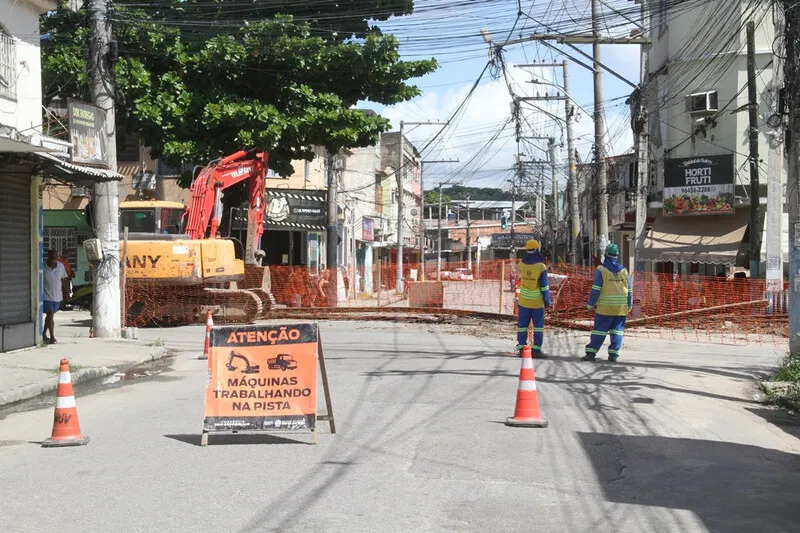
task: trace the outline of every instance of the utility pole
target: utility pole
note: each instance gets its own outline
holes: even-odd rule
[[[593,72],[594,80],[594,101],[595,151],[596,159],[595,163],[597,184],[599,191],[597,202],[599,223],[598,228],[598,249],[601,261],[603,258],[608,229],[607,202],[607,184],[605,168],[605,153],[603,139],[605,128],[602,101],[602,70],[605,70],[636,90],[638,86],[601,62],[600,53],[600,44],[651,44],[650,39],[645,37],[600,37],[600,13],[599,0],[592,0],[591,8],[592,18],[592,33],[588,35],[566,35],[558,33],[533,34],[523,38],[509,40],[499,43],[490,43],[495,49],[501,49],[506,46],[532,41],[541,41],[547,46],[564,55],[576,63]],[[553,46],[547,41],[553,41],[568,45],[573,51],[593,61],[591,66],[564,51]],[[593,55],[588,55],[574,44],[589,44],[593,44]],[[484,30],[484,40],[489,35],[488,30]],[[644,30],[644,26],[640,26],[640,30]]]
[[[759,165],[758,140],[758,106],[756,84],[755,49],[755,39],[754,35],[755,25],[753,21],[748,21],[747,26],[747,62],[748,84],[749,132],[750,166],[750,247],[751,251],[750,262],[750,279],[759,279],[761,240],[761,233],[759,225],[759,210],[760,204],[758,163]]]
[[[522,174],[522,164],[520,159],[519,144],[519,137],[517,140],[517,159],[516,170],[512,178],[512,191],[511,189],[512,196],[511,215],[510,238],[511,243],[510,258],[512,261],[516,259],[515,224],[516,214],[516,186],[517,180],[521,180]]]
[[[446,125],[450,121],[440,122],[442,121],[410,122],[400,121],[399,144],[399,167],[395,172],[397,180],[398,192],[398,206],[397,237],[398,241],[397,248],[397,262],[396,285],[397,292],[403,294],[403,269],[404,207],[405,203],[404,194],[404,187],[406,171],[404,137],[404,129],[405,125],[413,125],[417,126],[426,125]],[[424,244],[421,240],[420,244],[421,260],[421,267],[424,272]],[[419,215],[421,224],[424,217],[422,211],[424,203],[421,202]],[[420,190],[422,195],[424,195],[424,190],[420,182]]]
[[[773,4],[775,40],[773,46],[773,54],[771,90],[774,100],[776,115],[768,119],[767,123],[771,128],[767,135],[770,140],[767,177],[768,184],[766,222],[766,283],[770,312],[785,312],[783,305],[776,306],[775,298],[784,294],[783,285],[784,275],[782,241],[782,216],[784,205],[783,191],[784,165],[784,103],[781,97],[783,89],[783,75],[784,25],[782,8]]]
[[[420,234],[419,238],[421,243],[421,247],[424,247],[425,238],[424,217],[424,198],[425,192],[422,186],[422,181],[424,178],[424,168],[425,164],[436,163],[451,163],[460,161],[457,159],[455,160],[425,160],[421,161],[421,183],[422,198],[421,207],[423,214],[420,219]],[[437,281],[440,281],[441,263],[441,206],[442,183],[439,183],[439,206],[438,226],[437,263]],[[421,263],[421,281],[426,281],[425,274],[425,261],[423,248],[421,248]]]
[[[800,51],[800,10],[796,9],[795,0],[783,0],[781,7],[785,18],[785,89],[791,142],[786,144],[789,152],[788,163],[788,179],[787,188],[788,194],[790,261],[789,283],[790,297],[790,316],[789,341],[790,355],[795,358],[800,357],[800,152],[800,62],[798,58]]]
[[[350,284],[352,298],[355,300],[357,295],[356,281],[357,277],[357,260],[356,245],[355,222],[355,213],[356,199],[351,197],[350,204],[351,223],[350,256],[351,267]],[[363,227],[363,217],[362,219],[362,229]]]
[[[553,205],[551,211],[550,221],[551,227],[552,249],[551,251],[554,263],[556,260],[557,254],[556,250],[557,244],[557,236],[559,215],[558,204],[558,190],[556,166],[556,148],[555,139],[551,138],[548,145],[551,166],[552,188],[552,199]]]
[[[471,270],[472,269],[471,246],[471,233],[470,202],[470,196],[466,194],[466,239],[467,261],[467,268]]]
[[[438,209],[437,222],[437,281],[441,281],[441,258],[442,246],[442,228],[441,224],[442,218],[441,214],[442,210],[442,185],[440,182],[439,187]]]
[[[565,116],[568,158],[568,179],[567,186],[570,199],[570,211],[572,242],[572,246],[568,251],[569,260],[572,264],[581,256],[578,237],[580,232],[580,213],[578,195],[578,188],[575,164],[575,155],[572,126],[573,104],[570,94],[567,60],[560,63],[540,63],[517,65],[519,67],[562,67],[563,81],[562,87],[564,94],[538,96],[521,98],[522,101],[544,101],[563,100],[565,105]],[[554,205],[557,205],[557,191],[555,197]],[[552,86],[559,88],[554,84],[544,83]],[[554,187],[558,187],[555,180]],[[533,83],[542,83],[537,81]]]
[[[116,181],[93,184],[92,195],[94,230],[101,242],[103,258],[95,271],[93,293],[93,328],[95,336],[101,338],[119,338],[121,333],[121,305],[120,280],[118,186]],[[92,99],[95,104],[105,111],[106,147],[107,162],[110,170],[117,171],[116,145],[116,132],[114,98],[115,87],[111,46],[111,28],[108,18],[108,0],[90,0],[88,6],[91,34],[87,67],[87,75]]]
[[[396,293],[403,294],[403,244],[404,233],[403,229],[404,223],[404,178],[406,166],[405,164],[404,141],[404,122],[400,120],[399,143],[399,167],[396,171],[398,202],[397,237],[397,250]]]
[[[631,112],[633,117],[634,137],[637,154],[637,174],[635,180],[636,187],[635,192],[636,203],[635,212],[634,259],[634,316],[641,316],[641,307],[645,266],[641,258],[644,247],[646,235],[647,203],[648,188],[649,184],[648,121],[645,105],[646,89],[648,78],[648,45],[642,43],[640,58],[640,80],[639,87],[634,90],[631,99]],[[641,11],[643,29],[649,27],[647,20],[648,13],[646,3],[643,1]]]
[[[327,237],[326,259],[329,276],[327,296],[329,307],[336,307],[338,303],[338,242],[339,238],[338,233],[338,213],[337,204],[338,178],[336,172],[336,167],[338,163],[338,159],[337,155],[328,153],[326,156],[326,165],[328,188],[328,214]]]
[[[566,96],[565,103],[566,129],[568,156],[568,185],[571,207],[571,226],[572,244],[569,256],[569,262],[576,265],[580,254],[580,244],[579,240],[580,230],[580,213],[578,195],[578,189],[572,128],[572,117],[573,109],[570,98],[569,83],[567,61],[563,61],[563,88]]]
[[[592,31],[594,39],[592,44],[593,52],[594,116],[595,154],[596,181],[598,190],[597,202],[598,222],[598,240],[596,244],[599,258],[603,262],[608,233],[608,202],[605,151],[604,141],[605,129],[603,102],[602,72],[600,64],[601,57],[600,52],[600,11],[599,0],[592,0],[591,8],[592,20]]]

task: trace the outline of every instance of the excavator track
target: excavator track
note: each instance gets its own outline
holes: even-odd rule
[[[200,324],[205,324],[207,313],[210,309],[215,324],[251,324],[264,315],[264,307],[261,297],[250,290],[242,289],[226,289],[197,286],[167,286],[147,283],[136,280],[129,280],[126,286],[126,325],[135,327],[158,326],[174,326]]]
[[[254,323],[256,319],[262,318],[264,314],[264,308],[261,298],[251,290],[241,289],[226,289],[204,288],[204,294],[208,296],[204,307],[211,308],[214,324],[249,324]],[[218,307],[218,312],[214,313],[214,307]],[[200,322],[205,323],[205,318]]]

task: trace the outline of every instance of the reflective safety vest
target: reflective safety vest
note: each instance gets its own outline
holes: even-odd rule
[[[521,284],[519,301],[519,305],[523,307],[537,309],[544,307],[544,302],[542,290],[549,290],[549,287],[539,287],[539,281],[541,274],[548,269],[544,263],[529,264],[521,263],[519,265],[521,276]]]
[[[602,265],[597,268],[601,274],[603,282],[597,304],[597,313],[606,316],[625,316],[629,313],[628,302],[628,271],[624,268],[615,274]]]

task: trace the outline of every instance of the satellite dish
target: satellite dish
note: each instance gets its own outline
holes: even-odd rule
[[[412,208],[410,212],[412,216],[416,216],[418,214],[418,210],[416,208]]]

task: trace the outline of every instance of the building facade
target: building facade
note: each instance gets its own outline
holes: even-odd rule
[[[750,247],[748,238],[750,211],[754,205],[750,191],[750,173],[746,25],[749,20],[755,22],[755,78],[759,121],[758,136],[760,186],[758,195],[762,228],[766,203],[772,133],[765,123],[765,118],[776,112],[777,90],[772,83],[774,29],[769,4],[753,8],[752,3],[737,1],[708,2],[690,6],[661,6],[654,1],[649,34],[653,40],[648,52],[648,77],[644,91],[649,120],[648,134],[651,164],[649,176],[649,215],[654,219],[642,256],[654,271],[681,274],[720,275],[734,268],[749,268]]]
[[[402,143],[402,156],[401,149],[400,132],[388,132],[381,135],[381,163],[386,177],[381,180],[381,196],[380,201],[383,207],[383,214],[390,222],[383,237],[387,241],[397,243],[398,203],[398,173],[402,182],[402,192],[404,203],[403,230],[404,264],[419,263],[421,258],[419,237],[422,221],[421,156],[415,146],[404,136]],[[382,258],[395,262],[397,254],[397,247],[389,249],[388,258],[385,253]]]

